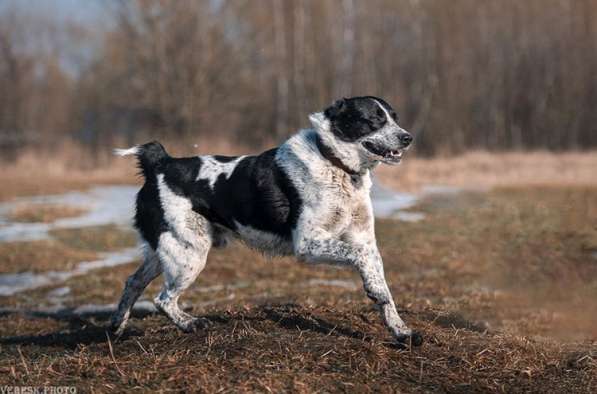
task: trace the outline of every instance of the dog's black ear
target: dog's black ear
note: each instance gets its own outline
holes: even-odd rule
[[[336,100],[333,105],[325,109],[324,113],[327,118],[330,119],[337,117],[346,107],[346,100],[347,99],[343,98],[342,99]]]

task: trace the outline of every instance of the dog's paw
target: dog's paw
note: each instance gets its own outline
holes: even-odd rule
[[[117,322],[119,321],[112,321],[108,327],[109,332],[113,335],[118,338],[121,337],[124,332],[125,328],[126,328],[127,322],[123,321]]]
[[[396,344],[401,347],[406,348],[418,347],[422,345],[423,341],[423,336],[419,333],[413,330],[410,334],[403,333],[395,335]]]
[[[206,329],[211,326],[212,322],[207,319],[194,317],[195,318],[190,319],[179,325],[179,327],[183,332],[188,333],[194,333],[200,330]]]

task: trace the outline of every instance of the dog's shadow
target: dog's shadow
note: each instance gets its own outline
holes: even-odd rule
[[[304,331],[310,331],[326,335],[335,335],[349,337],[355,339],[364,340],[368,339],[365,334],[347,327],[340,326],[329,322],[319,317],[314,316],[310,313],[307,313],[298,306],[294,304],[286,304],[281,306],[263,307],[263,314],[267,320],[272,321],[282,327],[288,329],[298,329]]]
[[[91,313],[81,316],[61,312],[63,313],[26,313],[28,319],[47,318],[67,322],[69,327],[51,333],[36,335],[23,335],[0,337],[0,344],[7,345],[34,345],[44,347],[59,347],[72,349],[78,346],[96,343],[105,343],[109,339],[113,341],[124,341],[133,337],[143,336],[145,332],[141,329],[129,326],[119,338],[114,337],[106,326],[110,314],[105,312]],[[285,329],[307,331],[325,335],[343,336],[355,339],[367,341],[371,339],[361,332],[335,324],[315,315],[296,304],[263,305],[253,313],[247,314],[241,313],[235,314],[223,313],[200,316],[216,325],[229,325],[237,321],[270,321]],[[141,318],[152,314],[146,313],[137,315],[133,313],[133,317]],[[102,321],[107,321],[104,325]]]
[[[5,345],[34,345],[42,347],[57,347],[73,349],[80,345],[86,345],[96,343],[103,343],[107,342],[109,337],[113,341],[116,339],[110,332],[106,326],[96,324],[91,321],[78,318],[72,318],[68,323],[68,327],[64,329],[46,334],[34,335],[23,335],[0,337],[0,344]],[[131,337],[144,335],[143,330],[132,327],[126,329],[119,339],[125,340]]]

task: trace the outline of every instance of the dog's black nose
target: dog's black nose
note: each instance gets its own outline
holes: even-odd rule
[[[410,145],[413,140],[413,138],[411,134],[406,132],[405,133],[401,133],[398,138],[399,138],[400,143],[404,146],[406,146]]]

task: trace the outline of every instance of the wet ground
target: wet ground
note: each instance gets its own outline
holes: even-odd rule
[[[423,347],[408,353],[394,348],[353,272],[326,267],[307,267],[289,258],[269,260],[241,245],[211,252],[206,269],[180,301],[189,312],[211,319],[213,327],[193,335],[179,334],[155,309],[150,301],[160,288],[159,279],[152,283],[135,308],[131,325],[121,340],[111,339],[103,328],[120,295],[125,278],[137,267],[139,255],[130,222],[136,186],[107,186],[61,195],[17,199],[0,206],[0,384],[39,384],[49,382],[89,387],[103,391],[137,386],[159,390],[168,388],[237,391],[334,391],[550,391],[591,392],[597,385],[597,190],[593,188],[516,188],[477,192],[430,186],[417,194],[396,193],[377,185],[373,191],[374,209],[378,218],[376,229],[389,284],[405,320],[427,337]],[[81,212],[40,222],[15,222],[12,209],[24,206],[78,206]]]
[[[111,185],[113,186],[95,186],[84,192],[79,191],[56,195],[38,196],[22,198],[0,204],[0,242],[17,242],[51,239],[51,231],[61,229],[76,229],[90,227],[113,225],[128,230],[132,229],[131,214],[134,208],[134,201],[138,188],[134,186]],[[88,274],[91,270],[129,263],[137,259],[139,255],[139,248],[128,248],[101,254],[97,260],[80,262],[73,270],[67,271],[51,270],[43,273],[25,272],[0,274],[0,296],[6,296],[31,289],[63,282],[72,277]],[[419,212],[409,212],[405,210],[414,206],[423,196],[441,193],[455,193],[455,189],[434,187],[426,189],[421,194],[399,193],[375,184],[372,191],[373,204],[376,217],[410,221],[418,221],[424,219],[424,214]],[[11,213],[18,207],[26,206],[33,210],[37,207],[47,207],[53,205],[60,207],[69,206],[81,209],[81,214],[72,217],[60,218],[46,222],[22,222],[11,218]]]

